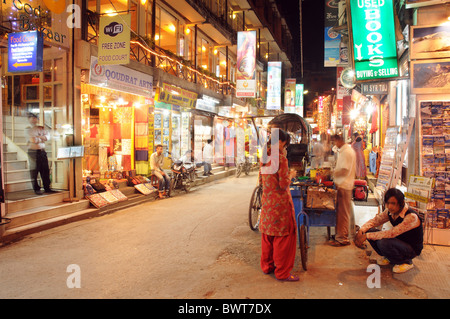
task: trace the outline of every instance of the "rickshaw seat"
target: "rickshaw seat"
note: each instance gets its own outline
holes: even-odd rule
[[[287,149],[287,157],[289,160],[293,160],[295,159],[304,157],[307,153],[308,145],[306,144],[290,144]]]

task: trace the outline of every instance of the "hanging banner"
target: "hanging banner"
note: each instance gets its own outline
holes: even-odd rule
[[[325,28],[324,41],[324,67],[335,67],[339,63],[340,55],[340,45],[341,35],[332,28],[338,25],[339,1],[337,0],[325,0],[325,13],[324,24]]]
[[[324,109],[323,100],[324,99],[323,96],[319,96],[318,99],[318,113],[323,113],[323,107]]]
[[[256,31],[246,31],[244,32],[238,32],[237,41],[237,59],[236,82],[236,97],[252,98],[256,98],[256,35],[257,35]]]
[[[99,65],[115,65],[128,64],[130,61],[130,31],[129,27],[131,23],[131,14],[124,14],[126,15],[106,16],[100,16],[99,33],[98,56]]]
[[[343,70],[344,72],[344,67],[337,67],[336,91],[336,97],[337,111],[343,111],[343,101],[345,96],[351,96],[351,90],[343,86],[341,82],[341,77]]]
[[[353,42],[354,59],[356,75],[356,80],[369,80],[395,77],[399,75],[398,69],[397,50],[395,35],[394,13],[393,0],[362,1],[360,0],[350,0]]]
[[[286,79],[285,82],[285,90],[284,109],[285,113],[295,113],[295,109],[296,83],[296,79]]]
[[[267,88],[267,97],[266,110],[281,110],[281,82],[282,66],[282,62],[268,62],[268,68],[267,75],[268,73]]]
[[[296,84],[296,85],[295,106],[297,114],[303,117],[304,107],[304,84]]]

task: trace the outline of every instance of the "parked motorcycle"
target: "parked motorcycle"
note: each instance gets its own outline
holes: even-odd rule
[[[195,165],[189,164],[185,164],[180,160],[173,161],[171,168],[172,172],[172,176],[170,184],[170,189],[169,191],[172,196],[173,190],[178,189],[184,190],[187,194],[190,190],[192,185],[193,180],[192,178],[195,174]]]

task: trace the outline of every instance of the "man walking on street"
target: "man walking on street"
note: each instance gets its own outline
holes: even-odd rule
[[[350,221],[352,212],[351,203],[352,205],[352,192],[354,185],[356,170],[356,155],[351,146],[345,143],[341,135],[335,134],[331,138],[332,143],[338,147],[339,152],[334,173],[334,181],[337,188],[336,227],[336,233],[335,240],[330,244],[336,247],[350,245],[349,236]]]

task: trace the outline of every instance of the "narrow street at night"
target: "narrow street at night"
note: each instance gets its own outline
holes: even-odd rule
[[[29,236],[18,242],[2,247],[0,251],[1,287],[0,298],[56,298],[209,299],[308,299],[335,298],[339,299],[420,298],[449,298],[448,280],[449,260],[442,255],[441,261],[446,273],[441,273],[437,267],[434,273],[442,277],[442,285],[431,288],[425,285],[421,287],[403,280],[407,274],[393,276],[390,269],[383,267],[381,273],[381,288],[368,288],[367,280],[371,273],[366,271],[370,263],[365,251],[352,245],[339,248],[327,245],[325,228],[313,228],[311,233],[307,272],[302,269],[297,255],[294,271],[300,278],[300,282],[290,283],[277,281],[273,275],[264,275],[259,267],[260,249],[260,233],[249,230],[248,221],[248,209],[250,197],[255,186],[257,173],[253,172],[248,176],[238,178],[230,177],[197,187],[187,194],[179,192],[175,197],[146,203],[103,216],[73,223]],[[424,250],[425,257],[437,252],[438,247],[427,246]],[[424,268],[418,265],[414,276],[419,277]],[[72,281],[75,269],[80,278]]]
[[[450,299],[450,0],[13,0],[0,0],[0,248],[0,299],[134,300],[145,303],[144,315],[173,317],[177,315],[219,318],[236,315],[268,315],[277,319],[311,307],[322,317],[327,309],[336,317],[341,309],[361,312],[354,305],[355,300]],[[106,308],[116,316],[116,303],[111,307],[96,307],[104,318]],[[330,307],[312,305],[314,300],[339,303]],[[396,305],[403,318],[408,307]],[[377,315],[392,307],[377,307]],[[91,308],[77,308],[92,316]],[[38,307],[21,307],[33,312]],[[349,308],[341,303],[350,300]]]

